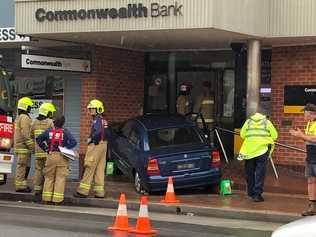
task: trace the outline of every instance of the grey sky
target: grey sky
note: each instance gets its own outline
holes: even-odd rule
[[[14,25],[14,0],[0,0],[0,27],[13,27]]]

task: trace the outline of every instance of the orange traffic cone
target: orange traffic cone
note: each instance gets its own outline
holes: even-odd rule
[[[141,199],[139,215],[137,219],[137,221],[136,228],[131,229],[129,232],[146,235],[149,234],[155,234],[159,231],[152,229],[151,230],[150,218],[149,220],[148,209],[148,200],[146,196],[142,196]]]
[[[166,194],[164,199],[159,202],[164,203],[168,203],[170,204],[179,203],[180,201],[176,199],[176,196],[174,190],[173,181],[172,177],[169,177],[168,180],[168,184]]]
[[[117,213],[114,225],[110,227],[106,228],[109,230],[114,230],[127,231],[130,229],[128,219],[127,211],[125,194],[121,194],[119,201],[119,204]]]

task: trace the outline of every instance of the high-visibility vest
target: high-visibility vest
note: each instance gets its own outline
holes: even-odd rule
[[[307,156],[306,158],[307,162],[315,164],[316,162],[316,143],[308,141],[305,142],[306,146]],[[316,136],[316,121],[309,121],[306,127],[305,132],[306,135]]]

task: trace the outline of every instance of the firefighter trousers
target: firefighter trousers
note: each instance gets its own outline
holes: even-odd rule
[[[57,203],[61,203],[64,199],[64,194],[66,178],[68,176],[69,172],[68,167],[69,163],[67,159],[59,152],[52,152],[52,153],[48,155],[44,170],[44,185],[42,195],[42,200],[45,201],[51,201]]]
[[[100,198],[104,197],[104,178],[105,166],[107,147],[107,142],[101,142],[97,145],[93,144],[89,144],[87,150],[84,162],[84,172],[83,177],[78,188],[77,189],[77,193],[88,196],[91,186],[92,181],[93,183],[93,189],[95,192],[95,196]]]
[[[31,163],[31,154],[21,154],[17,153],[16,156],[17,160],[15,178],[15,188],[17,191],[20,190],[27,188],[27,179],[28,173],[30,169]]]
[[[37,157],[35,160],[35,170],[33,183],[34,187],[34,192],[37,194],[41,194],[43,189],[44,179],[44,173],[45,163],[47,158],[45,157]]]

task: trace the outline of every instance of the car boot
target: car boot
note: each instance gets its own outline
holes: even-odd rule
[[[307,209],[307,210],[302,213],[302,216],[311,216],[316,215],[316,201],[310,201],[309,205]]]

